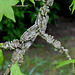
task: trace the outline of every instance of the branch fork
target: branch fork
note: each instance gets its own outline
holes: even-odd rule
[[[68,49],[63,49],[65,48],[61,46],[61,42],[54,39],[54,36],[49,35],[45,33],[46,30],[49,17],[47,14],[49,11],[49,6],[52,6],[54,1],[55,0],[42,0],[43,2],[43,8],[42,6],[39,10],[39,13],[38,14],[34,25],[30,27],[27,31],[26,30],[20,38],[20,40],[16,39],[15,39],[12,41],[3,43],[1,47],[0,48],[3,50],[14,50],[13,54],[12,55],[11,63],[8,67],[4,74],[5,75],[10,75],[10,69],[13,64],[15,64],[16,61],[20,67],[23,62],[23,57],[25,54],[25,53],[33,43],[37,37],[38,36],[42,37],[42,38],[48,42],[48,43],[53,45],[55,47],[55,51],[57,51],[57,50],[61,53],[65,53],[67,58],[70,60],[71,60],[71,58],[68,53]]]

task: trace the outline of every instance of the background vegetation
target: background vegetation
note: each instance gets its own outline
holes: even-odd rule
[[[19,39],[23,32],[32,25],[33,25],[39,10],[40,6],[42,6],[42,2],[37,2],[36,0],[36,4],[34,8],[34,5],[32,3],[27,0],[25,2],[26,5],[28,5],[28,7],[23,7],[25,8],[19,7],[20,8],[16,7],[13,7],[13,8],[15,12],[16,19],[16,23],[15,23],[11,20],[5,17],[4,16],[3,21],[0,22],[0,37],[1,35],[0,39],[1,37],[0,42],[4,41],[8,40],[6,41],[12,40],[17,38],[18,39]],[[69,5],[71,4],[72,0],[65,0],[67,1],[63,0],[64,1],[61,0],[57,1],[59,0],[55,0],[54,5],[51,7],[50,8],[51,11],[49,13],[50,18],[49,16],[49,22],[47,23],[57,23],[59,19],[59,16],[64,15],[62,16],[68,17],[72,17],[71,14],[71,12],[69,10]],[[74,15],[73,16],[74,18]]]
[[[32,47],[32,49],[29,49],[32,51],[27,52],[25,57],[24,62],[22,65],[21,69],[23,73],[27,73],[25,74],[30,75],[32,72],[32,75],[71,75],[70,68],[69,70],[69,66],[68,64],[65,68],[65,66],[62,68],[57,69],[57,72],[55,68],[55,67],[60,61],[60,60],[64,60],[65,58],[66,57],[62,55],[57,52],[58,53],[54,53],[52,46],[48,45],[50,46],[46,46],[49,44],[44,44],[44,42],[42,46],[42,44],[36,44],[34,43]],[[36,4],[34,8],[34,5],[32,3],[27,0],[25,2],[26,6],[27,5],[29,6],[24,8],[21,7],[17,8],[18,7],[13,7],[15,14],[16,19],[16,23],[15,23],[11,20],[5,17],[3,19],[0,23],[0,42],[9,41],[17,38],[18,39],[19,39],[23,32],[32,25],[33,25],[39,10],[40,6],[42,6],[42,2],[37,2],[36,0]],[[62,16],[63,16],[67,18],[74,18],[75,16],[75,14],[71,15],[71,13],[69,9],[69,5],[71,4],[72,0],[65,0],[67,1],[63,0],[64,1],[60,0],[55,0],[54,5],[51,7],[50,8],[49,17],[50,15],[49,20],[48,22],[50,26],[50,24],[53,25],[52,28],[53,27],[55,26],[53,24],[59,23],[58,22],[60,21],[59,17]],[[0,74],[5,71],[8,66],[6,65],[10,64],[11,55],[13,51],[9,52],[11,51],[6,51],[2,52],[4,53],[4,62],[2,66],[0,66],[0,70],[1,70]],[[68,38],[69,37],[65,37],[61,39],[62,42],[66,42]],[[73,49],[73,54],[75,51],[74,52],[75,48],[75,47],[70,48]],[[69,38],[72,39],[74,42],[74,39],[73,38]],[[47,48],[50,47],[49,49]],[[50,23],[54,23],[52,24]],[[58,58],[59,60],[57,60]],[[66,48],[66,45],[65,46]]]

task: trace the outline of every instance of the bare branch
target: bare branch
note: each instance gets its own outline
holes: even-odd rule
[[[14,7],[28,7],[30,5],[13,5],[15,6],[11,6]]]
[[[61,42],[54,39],[53,36],[46,34],[45,32],[47,25],[47,24],[49,17],[47,14],[49,11],[49,6],[52,6],[54,1],[55,0],[42,0],[43,2],[43,8],[42,6],[39,10],[39,12],[36,19],[35,24],[28,29],[27,28],[27,32],[26,30],[20,38],[20,40],[17,40],[17,39],[10,42],[7,42],[3,43],[2,47],[0,47],[0,48],[5,49],[10,49],[11,51],[11,49],[15,50],[13,54],[12,55],[11,63],[8,67],[5,73],[3,74],[5,75],[9,75],[11,66],[16,62],[17,62],[20,67],[21,63],[23,63],[23,57],[25,54],[25,53],[28,49],[33,43],[36,38],[38,35],[42,37],[44,39],[50,44],[52,44],[55,48],[55,50],[59,50],[60,53],[64,53],[63,52],[65,53],[67,58],[70,60],[71,60],[71,58],[68,53],[68,49],[63,49],[65,48],[61,46]],[[18,5],[15,7],[28,7],[26,5],[24,6]]]

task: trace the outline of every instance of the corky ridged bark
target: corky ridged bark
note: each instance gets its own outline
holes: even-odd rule
[[[63,53],[64,52],[65,53],[67,58],[70,60],[71,60],[71,58],[68,53],[68,49],[64,49],[64,47],[62,47],[60,41],[55,40],[53,37],[53,36],[46,34],[45,32],[47,25],[47,24],[49,17],[47,14],[49,11],[49,6],[52,6],[54,1],[55,0],[42,0],[43,2],[43,8],[42,6],[39,10],[39,12],[34,25],[32,26],[25,32],[23,34],[20,38],[20,40],[17,39],[10,42],[7,42],[3,43],[2,47],[0,47],[1,49],[6,50],[14,50],[13,54],[12,55],[11,63],[8,67],[5,73],[3,74],[6,75],[10,75],[10,69],[12,65],[16,62],[17,62],[20,67],[21,63],[23,63],[23,55],[25,55],[25,53],[32,44],[38,35],[42,37],[44,39],[50,44],[52,44],[55,48],[55,50],[59,50],[59,52]]]

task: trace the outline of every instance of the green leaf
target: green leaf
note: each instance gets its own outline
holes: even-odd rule
[[[0,50],[0,67],[2,65],[3,61],[3,54],[1,48]]]
[[[34,5],[35,7],[35,1],[34,0],[30,0]]]
[[[75,59],[71,60],[68,60],[60,62],[59,65],[55,68],[58,68],[71,63],[75,63]]]
[[[14,12],[11,6],[15,5],[20,1],[18,0],[0,0],[0,22],[2,19],[4,14],[7,18],[13,19],[12,20],[15,22]]]
[[[25,0],[21,0],[22,5],[24,5]]]
[[[23,75],[25,74],[21,73],[20,69],[17,63],[16,63],[13,65],[12,66],[10,70],[11,70],[11,75]]]
[[[0,48],[2,45],[2,43],[0,43]]]
[[[75,9],[75,0],[73,0],[70,6],[69,5],[69,9],[70,11],[72,6],[72,15]]]

